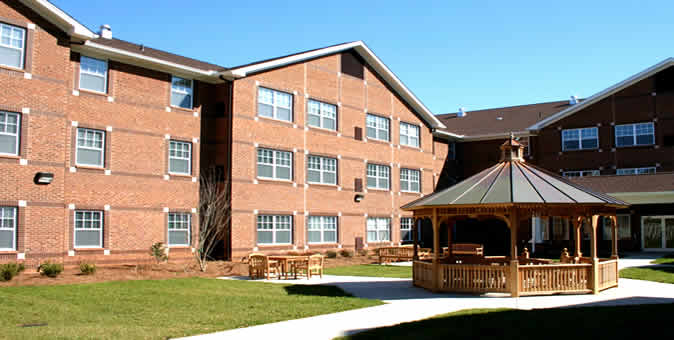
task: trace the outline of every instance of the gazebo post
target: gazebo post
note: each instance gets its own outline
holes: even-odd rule
[[[418,223],[419,219],[415,218],[413,220],[412,232],[413,236],[413,261],[417,261],[418,259]]]
[[[510,214],[508,224],[510,228],[511,238],[511,249],[510,272],[510,288],[512,297],[519,297],[520,293],[518,269],[519,265],[518,261],[517,244],[517,235],[519,220],[515,209],[513,208]]]
[[[447,223],[448,233],[448,257],[451,258],[452,256],[452,230],[453,226],[452,224],[457,220],[453,219],[448,219],[446,223]]]
[[[580,216],[577,217],[572,219],[572,221],[574,229],[574,237],[575,249],[574,262],[576,263],[580,263],[580,258],[582,257],[581,246],[581,228],[583,223],[584,217]]]
[[[611,237],[612,235],[612,253],[611,258],[614,259],[618,259],[618,235],[617,218],[615,215],[611,215],[609,218],[612,222]]]
[[[591,218],[591,245],[592,267],[593,272],[592,285],[592,294],[599,294],[599,260],[597,256],[597,228],[598,222],[600,215],[593,215]]]
[[[439,230],[437,212],[437,208],[434,208],[432,217],[433,237],[433,256],[432,260],[433,282],[432,286],[434,292],[439,291],[439,283],[440,273],[438,260],[439,246]]]

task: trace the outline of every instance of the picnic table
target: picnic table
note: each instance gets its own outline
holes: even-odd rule
[[[304,262],[308,261],[308,256],[292,255],[268,255],[269,260],[276,261],[279,263],[280,269],[280,273],[279,277],[281,278],[288,279],[289,274],[294,274],[294,268],[296,263],[300,262]]]

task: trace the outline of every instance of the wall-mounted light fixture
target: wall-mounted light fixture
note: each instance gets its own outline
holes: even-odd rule
[[[364,195],[360,194],[356,194],[354,197],[354,202],[358,203],[362,201],[364,199]]]
[[[35,175],[34,179],[34,183],[38,185],[47,185],[51,183],[53,181],[54,175],[53,173],[41,172],[37,172]]]

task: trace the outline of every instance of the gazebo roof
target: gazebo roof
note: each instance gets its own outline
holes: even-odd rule
[[[584,204],[622,206],[626,208],[629,204],[607,195],[594,192],[588,189],[573,183],[561,177],[524,162],[522,155],[521,145],[512,138],[501,146],[502,152],[501,162],[477,174],[446,189],[421,198],[403,206],[402,209],[409,210],[422,207],[456,205],[473,205],[526,203],[537,204]]]

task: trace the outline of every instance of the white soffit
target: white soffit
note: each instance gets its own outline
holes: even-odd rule
[[[21,0],[21,2],[62,29],[70,35],[80,39],[92,39],[96,37],[96,34],[91,31],[59,8],[46,0]]]

